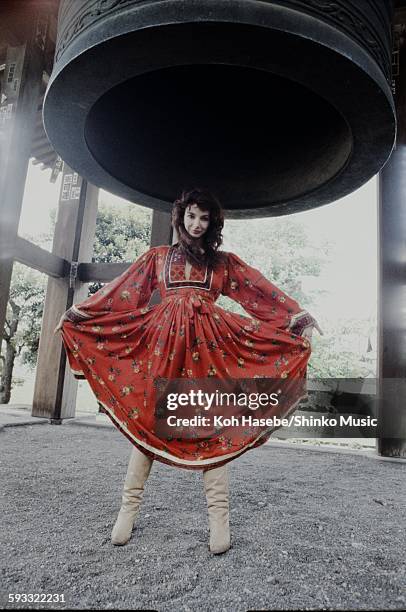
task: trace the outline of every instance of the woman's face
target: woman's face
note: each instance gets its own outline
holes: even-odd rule
[[[189,235],[195,238],[199,238],[203,236],[206,232],[209,226],[210,222],[210,218],[209,211],[203,211],[195,204],[186,206],[188,207],[185,209],[184,220],[184,224],[185,228]]]

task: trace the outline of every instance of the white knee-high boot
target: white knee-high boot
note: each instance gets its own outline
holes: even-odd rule
[[[144,491],[144,486],[150,472],[153,461],[134,446],[131,454],[124,485],[121,508],[111,534],[111,540],[114,545],[125,545],[130,539],[135,520],[138,514]]]
[[[208,510],[210,533],[210,551],[214,554],[220,554],[226,552],[230,547],[229,510],[228,467],[225,465],[218,468],[207,470],[203,472],[204,486],[206,495]]]

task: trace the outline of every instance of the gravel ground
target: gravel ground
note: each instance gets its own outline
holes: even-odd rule
[[[406,544],[406,464],[378,461],[364,456],[268,445],[250,452],[230,464],[232,549],[226,554],[214,558],[207,549],[208,529],[201,474],[172,468],[155,462],[148,484],[139,521],[128,546],[112,547],[109,538],[119,505],[131,445],[118,431],[110,428],[91,428],[72,423],[60,426],[48,425],[5,428],[0,434],[2,483],[1,493],[1,571],[0,602],[5,608],[68,609],[152,609],[161,612],[178,611],[315,610],[404,610],[406,606],[406,565],[404,553]],[[66,604],[8,603],[8,593],[62,593]]]

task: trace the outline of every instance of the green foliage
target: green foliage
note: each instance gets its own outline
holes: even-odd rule
[[[312,312],[317,311],[318,300],[325,291],[321,289],[303,292],[301,279],[308,277],[318,278],[329,260],[332,247],[322,236],[317,243],[311,243],[304,228],[299,222],[288,217],[243,221],[225,221],[225,250],[234,252],[249,264],[258,269],[277,286],[299,302],[301,306]],[[327,313],[319,322],[325,334],[321,336],[314,332],[312,341],[313,351],[309,366],[309,376],[315,378],[364,377],[375,376],[376,357],[366,353],[368,337],[376,336],[376,325],[374,321],[351,319],[332,322]],[[244,312],[240,306],[225,296],[221,296],[217,303],[222,307],[238,313]]]
[[[256,220],[242,221],[227,220],[225,226],[225,250],[234,252],[250,265],[260,270],[262,274],[277,286],[299,302],[303,307],[311,310],[312,305],[317,304],[317,299],[323,292],[322,288],[305,293],[302,289],[302,277],[318,277],[328,260],[330,245],[323,240],[317,245],[311,244],[306,232],[298,222],[286,217]],[[223,307],[238,312],[243,312],[241,308],[226,297],[221,297],[218,303]]]
[[[301,285],[301,277],[309,276],[318,277],[327,261],[331,247],[326,241],[322,240],[316,245],[312,244],[301,224],[287,217],[244,221],[226,221],[226,249],[236,253],[245,261],[260,270],[263,275],[305,307],[310,307],[321,290],[304,294]]]
[[[13,268],[13,274],[7,311],[6,335],[9,335],[11,321],[18,321],[16,332],[10,337],[10,341],[14,347],[17,355],[21,358],[22,363],[35,367],[44,305],[47,276],[16,262]]]
[[[312,343],[313,349],[312,355],[309,365],[309,377],[314,378],[361,378],[376,377],[376,351],[368,351],[368,338],[372,339],[376,347],[376,326],[373,321],[354,319],[345,319],[327,323],[320,322],[325,333],[324,337],[314,334]]]
[[[128,205],[120,209],[109,207],[103,204],[99,207],[96,225],[96,232],[95,236],[93,262],[106,263],[125,261],[134,261],[149,247],[151,230],[152,213],[142,208]]]
[[[93,262],[102,263],[109,263],[125,261],[133,262],[149,248],[151,230],[152,212],[139,207],[126,205],[121,209],[114,208],[101,204],[98,211],[94,249]],[[89,287],[89,293],[94,294],[100,287],[101,283],[92,283]]]

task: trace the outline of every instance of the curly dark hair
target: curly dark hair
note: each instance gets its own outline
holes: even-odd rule
[[[223,242],[222,230],[224,225],[224,213],[220,203],[214,195],[206,189],[195,188],[188,191],[183,191],[182,194],[174,203],[172,211],[172,224],[178,235],[178,240],[179,248],[184,251],[187,259],[190,263],[196,263],[202,265],[207,265],[211,268],[215,268],[224,258],[223,254],[217,250]],[[200,210],[209,212],[210,219],[208,229],[202,237],[200,244],[204,250],[203,255],[200,251],[199,244],[187,232],[184,225],[184,217],[187,207],[196,204]]]

